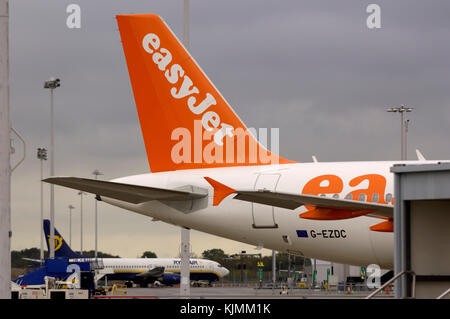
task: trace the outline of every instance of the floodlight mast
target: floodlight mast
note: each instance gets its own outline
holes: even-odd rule
[[[50,176],[54,176],[54,94],[53,90],[60,86],[60,78],[51,78],[44,83],[44,89],[50,89]],[[52,183],[50,186],[50,227],[49,258],[54,258],[54,246],[55,248],[54,233],[55,216],[54,213],[54,186]]]
[[[80,255],[84,254],[83,253],[83,198],[84,192],[80,191],[79,190],[78,195],[80,195]]]
[[[72,236],[72,209],[76,208],[74,206],[70,204],[68,207],[69,209],[69,245],[72,246],[71,240]]]
[[[396,112],[400,113],[401,123],[401,160],[407,160],[406,137],[406,127],[407,123],[405,123],[404,117],[404,113],[407,112],[411,112],[415,108],[409,107],[405,107],[405,105],[401,105],[400,107],[392,107],[387,109],[387,112],[391,112],[396,113]]]
[[[95,198],[95,259],[97,259],[98,251],[98,209],[97,205],[98,201],[96,196]],[[97,169],[95,169],[92,174],[95,175],[95,179],[97,180],[99,175],[104,175]]]
[[[38,148],[37,151],[37,157],[40,161],[40,190],[41,202],[40,223],[40,260],[44,260],[44,246],[43,242],[44,238],[43,227],[43,183],[43,161],[47,161],[47,149],[43,148]]]

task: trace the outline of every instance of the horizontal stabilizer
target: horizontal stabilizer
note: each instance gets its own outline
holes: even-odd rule
[[[208,177],[204,177],[206,181],[212,185],[214,189],[213,206],[215,206],[219,205],[222,200],[229,195],[236,192],[236,190],[229,187],[216,181],[213,179]]]
[[[186,191],[166,189],[144,186],[120,183],[73,177],[52,177],[42,180],[45,182],[83,191],[101,196],[123,201],[130,203],[137,204],[154,200],[181,201],[199,199],[207,196],[207,193],[190,192]]]
[[[28,261],[38,264],[44,264],[44,261],[39,259],[26,258],[22,258],[22,260]]]
[[[300,194],[279,192],[275,192],[267,190],[234,190],[235,195],[234,198],[240,200],[293,210],[301,206],[312,206],[316,208],[325,209],[329,210],[328,214],[331,215],[335,212],[340,212],[344,211],[353,212],[348,214],[350,218],[365,215],[382,218],[393,218],[393,206],[378,203],[357,201],[353,200],[339,199],[304,194]],[[232,189],[210,178],[205,178],[214,187],[214,192],[218,191],[223,194],[222,190],[226,187],[231,191]],[[214,205],[218,205],[220,201],[216,199]],[[334,219],[330,216],[326,218],[321,219]],[[342,219],[343,215],[335,219]],[[217,197],[222,199],[225,197],[219,196]],[[343,214],[339,213],[336,217]],[[216,198],[216,193],[213,197]]]

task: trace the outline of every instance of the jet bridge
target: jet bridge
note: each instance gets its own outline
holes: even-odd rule
[[[395,165],[390,169],[395,175],[394,244],[394,275],[399,277],[395,288],[396,298],[450,298],[450,252],[449,248],[450,240],[450,163],[440,163],[436,164],[410,165],[401,164]]]

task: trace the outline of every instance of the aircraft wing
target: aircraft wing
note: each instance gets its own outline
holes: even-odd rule
[[[377,203],[331,198],[319,196],[281,192],[274,192],[266,190],[236,190],[220,183],[208,177],[204,178],[214,187],[214,194],[213,205],[216,206],[228,195],[235,193],[235,199],[289,209],[293,210],[301,206],[308,206],[313,208],[300,215],[303,218],[329,220],[351,218],[364,215],[387,219],[393,219],[393,206]]]
[[[154,267],[146,272],[137,274],[136,277],[140,277],[144,279],[154,278],[157,279],[163,276],[165,268],[163,267]]]
[[[167,189],[144,186],[120,183],[90,179],[73,177],[52,177],[42,180],[45,182],[79,190],[94,194],[127,202],[137,204],[149,201],[156,200],[182,201],[187,200],[199,199],[207,196],[207,193],[190,192],[188,191]]]
[[[393,218],[393,207],[389,205],[368,202],[340,199],[318,196],[280,192],[262,191],[237,191],[234,197],[236,199],[283,208],[289,209],[293,210],[301,206],[310,206],[321,209],[339,210],[346,211],[371,211],[375,212],[379,215],[389,218]]]

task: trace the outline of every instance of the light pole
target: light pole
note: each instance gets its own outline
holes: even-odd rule
[[[45,82],[43,87],[50,90],[50,151],[50,176],[54,176],[54,102],[54,98],[53,90],[60,86],[60,79],[51,78]],[[50,240],[49,245],[50,249],[49,254],[49,258],[54,258],[54,196],[54,186],[52,183],[50,186]]]
[[[41,198],[40,225],[40,259],[43,260],[44,258],[44,250],[43,239],[44,238],[43,229],[43,181],[42,183],[43,177],[43,161],[48,159],[47,158],[47,150],[44,148],[38,148],[37,151],[37,157],[40,161],[40,194]]]
[[[80,237],[80,255],[84,254],[83,253],[83,198],[84,192],[80,191],[79,193],[78,191],[78,195],[80,195],[80,232],[81,230]]]
[[[276,251],[274,250],[272,250],[272,279],[273,287],[275,287],[276,279]]]
[[[406,138],[406,132],[407,132],[405,128],[407,124],[404,119],[404,113],[407,112],[412,112],[413,108],[403,106],[402,104],[400,107],[392,107],[388,109],[387,108],[387,112],[392,112],[396,113],[396,112],[400,113],[401,123],[401,160],[405,160],[407,159]]]
[[[312,279],[313,287],[314,289],[316,285],[316,281],[317,267],[317,260],[318,259],[314,258],[313,267],[313,277]]]
[[[98,251],[98,219],[97,198],[95,198],[95,259],[97,259]],[[99,175],[104,175],[97,169],[96,168],[92,174],[95,175],[95,179],[97,180]]]
[[[72,209],[76,208],[74,206],[70,204],[68,207],[69,209],[69,245],[72,246],[71,240],[72,236]]]
[[[180,288],[180,296],[190,296],[190,229],[181,226],[181,266],[180,273],[181,277]],[[189,49],[189,0],[184,0],[184,6],[183,23],[184,27],[183,32],[183,44],[188,51]]]

